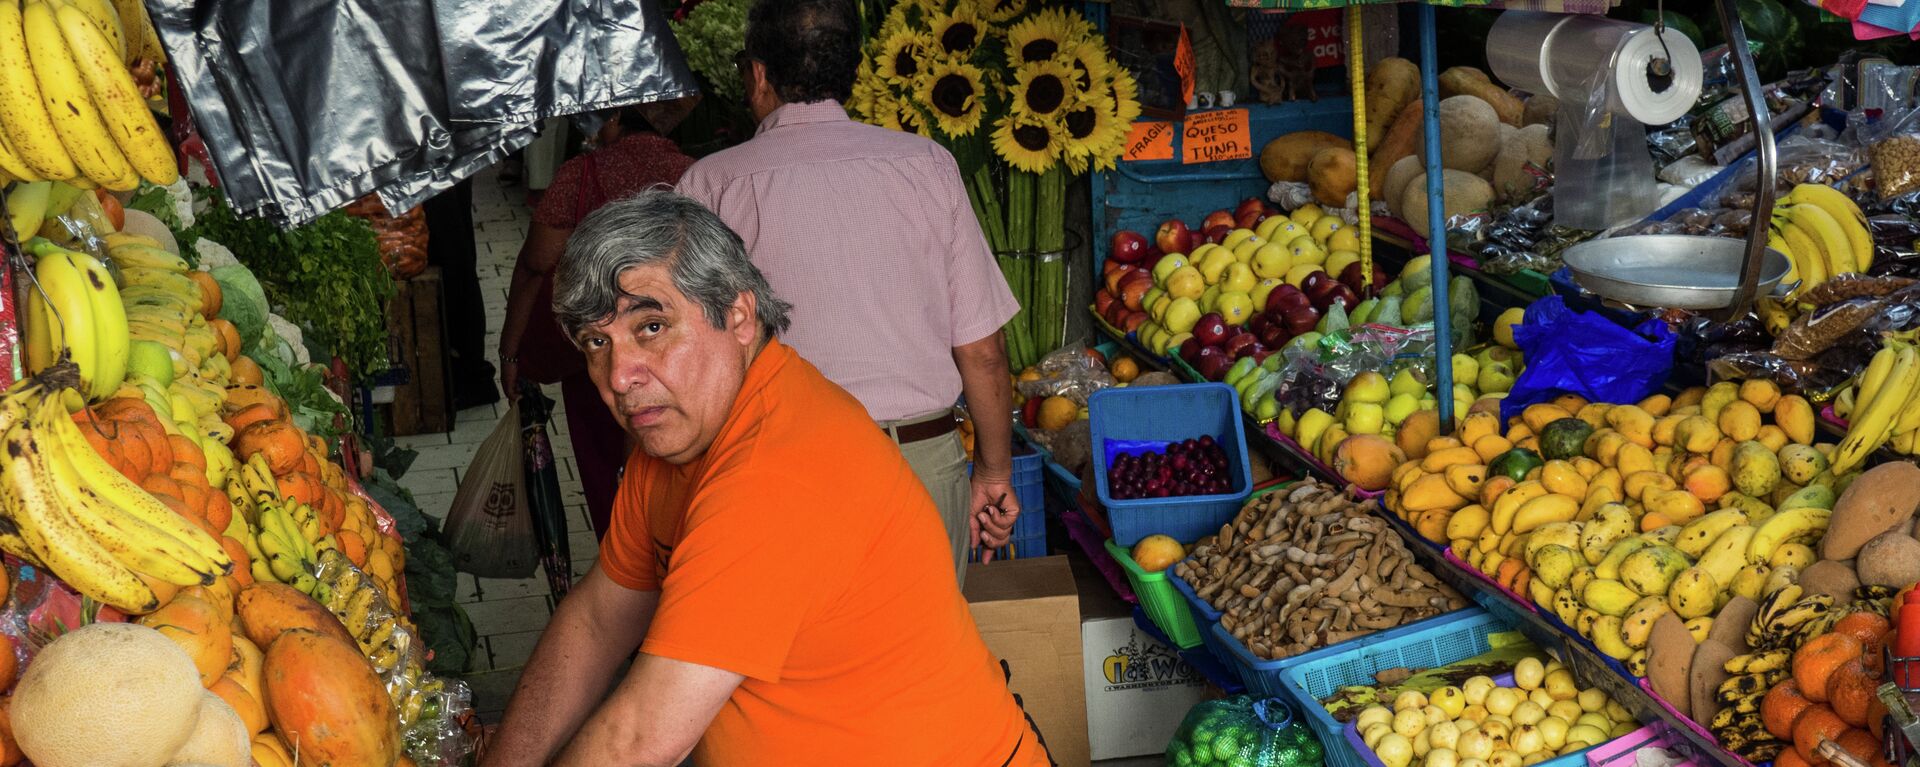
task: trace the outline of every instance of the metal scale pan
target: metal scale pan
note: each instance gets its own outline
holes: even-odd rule
[[[1685,235],[1640,235],[1588,241],[1567,249],[1562,259],[1580,286],[1604,298],[1633,306],[1701,310],[1723,309],[1734,305],[1748,243],[1732,238]],[[1769,295],[1787,275],[1790,268],[1787,256],[1768,247],[1763,255],[1754,295]]]

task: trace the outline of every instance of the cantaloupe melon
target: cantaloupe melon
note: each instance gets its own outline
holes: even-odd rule
[[[239,715],[220,697],[209,692],[203,694],[195,727],[188,739],[167,763],[173,767],[183,767],[190,764],[204,764],[219,767],[249,767],[251,763],[251,735]]]
[[[12,695],[11,718],[15,737],[27,759],[40,767],[155,767],[165,764],[194,731],[205,693],[193,662],[181,648],[155,630],[134,624],[106,623],[81,627],[48,644],[32,661]]]

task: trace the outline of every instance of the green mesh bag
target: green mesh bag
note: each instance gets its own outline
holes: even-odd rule
[[[1321,767],[1324,754],[1322,745],[1303,723],[1297,722],[1289,705],[1276,698],[1258,698],[1244,695],[1226,699],[1203,702],[1190,710],[1167,748],[1166,755],[1168,767],[1200,767],[1210,765],[1225,767]]]

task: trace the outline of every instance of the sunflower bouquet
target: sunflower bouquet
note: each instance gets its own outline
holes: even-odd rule
[[[1066,287],[1064,196],[1069,177],[1115,166],[1131,123],[1140,113],[1134,80],[1109,55],[1103,38],[1077,11],[1039,6],[1038,0],[902,0],[891,9],[867,45],[848,110],[858,120],[926,136],[946,146],[959,163],[977,217],[1023,310],[1008,326],[1008,354],[1018,370],[1064,342]]]

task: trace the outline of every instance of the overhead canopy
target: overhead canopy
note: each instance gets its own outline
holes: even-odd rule
[[[544,117],[697,95],[697,86],[654,0],[391,0],[376,3],[333,0],[148,0],[149,9],[222,187],[236,210],[290,224],[302,223],[369,193],[377,193],[390,209],[405,210],[531,142]]]

